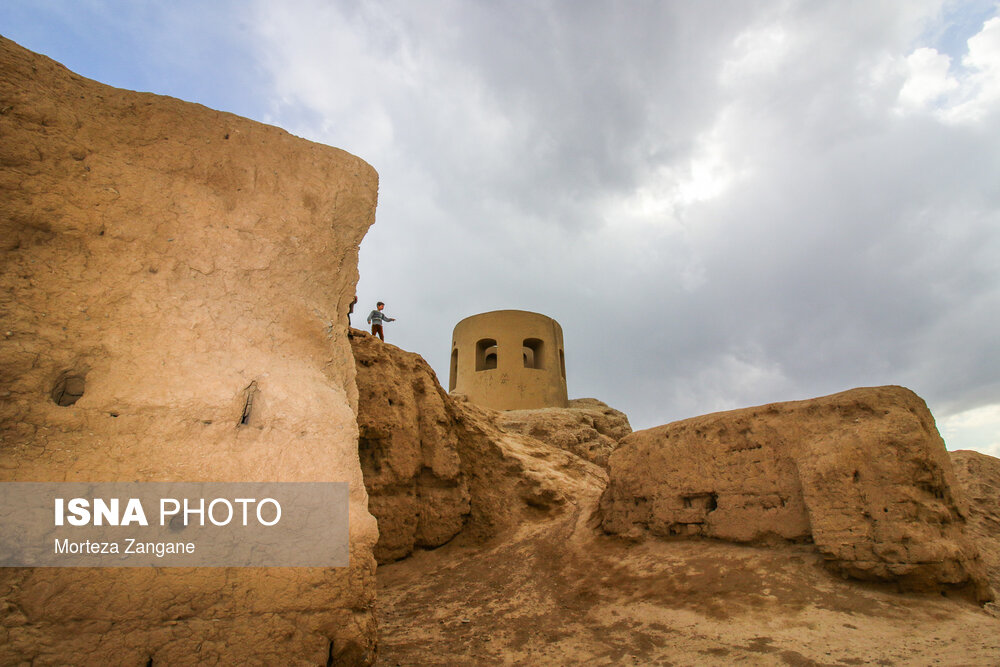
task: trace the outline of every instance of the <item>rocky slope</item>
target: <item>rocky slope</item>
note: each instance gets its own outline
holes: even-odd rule
[[[0,407],[0,481],[347,481],[350,485],[350,568],[198,569],[5,569],[0,572],[0,664],[282,663],[372,656],[376,521],[369,515],[357,450],[355,368],[342,322],[357,281],[357,247],[373,220],[378,178],[371,166],[342,151],[295,138],[282,130],[170,98],[119,90],[79,77],[52,61],[0,38],[0,313],[0,376],[4,377]]]
[[[624,439],[610,459],[609,485],[601,500],[604,530],[617,535],[700,536],[740,542],[757,542],[774,539],[814,543],[831,568],[846,575],[865,580],[892,581],[912,589],[935,589],[942,586],[969,587],[980,600],[991,597],[983,566],[965,530],[969,509],[929,410],[918,396],[898,386],[853,390],[817,399],[776,404],[703,416],[635,433]]]

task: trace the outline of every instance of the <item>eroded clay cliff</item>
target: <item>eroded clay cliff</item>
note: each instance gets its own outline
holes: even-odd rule
[[[416,547],[435,547],[447,542],[459,532],[470,512],[470,497],[458,450],[460,434],[449,399],[439,385],[432,369],[419,355],[405,351],[355,330],[352,340],[359,392],[359,452],[365,483],[369,491],[369,509],[379,522],[380,536],[375,553],[378,562],[389,562],[408,555]]]
[[[356,361],[359,396],[359,447],[372,513],[378,520],[380,537],[375,552],[381,564],[405,557],[418,547],[437,547],[460,535],[474,542],[494,537],[528,519],[556,513],[574,502],[581,488],[604,483],[606,477],[600,468],[552,444],[522,434],[506,432],[497,425],[503,413],[483,408],[445,393],[431,367],[419,356],[355,330],[352,341]]]
[[[350,568],[244,569],[7,569],[0,572],[0,664],[182,664],[272,664],[371,659],[376,632],[373,615],[375,522],[368,512],[357,450],[355,370],[343,320],[357,281],[357,247],[374,218],[378,176],[367,163],[342,151],[300,139],[276,128],[170,98],[115,89],[73,74],[57,63],[0,39],[0,312],[0,373],[2,377],[0,481],[347,481],[350,486]]]
[[[970,587],[981,600],[990,597],[982,563],[966,531],[969,509],[931,415],[920,398],[902,387],[880,387],[854,390],[811,400],[781,403],[702,416],[635,433],[625,438],[610,458],[609,485],[601,500],[604,528],[608,533],[700,536],[742,542],[776,539],[813,542],[833,569],[856,578],[895,581],[908,588],[920,589],[941,586]]]
[[[966,450],[949,452],[954,468],[955,474],[969,502],[969,513],[968,530],[975,540],[990,579],[995,595],[1000,594],[1000,459],[976,451]]]

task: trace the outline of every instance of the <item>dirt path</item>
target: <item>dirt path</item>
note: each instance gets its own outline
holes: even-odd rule
[[[514,533],[485,545],[455,543],[379,568],[380,665],[633,665],[739,664],[744,665],[1000,665],[1000,621],[969,601],[937,595],[898,594],[887,587],[845,582],[827,573],[810,545],[747,547],[711,541],[657,541],[629,544],[601,535],[589,515],[596,499],[589,496],[555,519],[523,525]]]

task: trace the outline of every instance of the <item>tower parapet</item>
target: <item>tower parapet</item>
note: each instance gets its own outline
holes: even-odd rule
[[[554,319],[538,313],[516,310],[499,310],[471,316],[460,321],[454,328],[450,367],[449,392],[466,395],[473,403],[497,410],[532,409],[548,407],[568,407],[563,336],[561,327]]]

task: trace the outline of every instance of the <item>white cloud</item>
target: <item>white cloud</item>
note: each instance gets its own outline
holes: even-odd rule
[[[685,159],[658,166],[645,175],[632,192],[608,202],[605,215],[624,221],[661,226],[665,224],[682,224],[688,208],[695,204],[715,199],[725,193],[736,180],[747,175],[738,165],[735,157],[729,153],[734,137],[730,135],[739,131],[734,125],[732,114],[723,108],[713,126],[693,138],[690,151]]]
[[[678,203],[683,206],[716,198],[724,193],[740,175],[740,169],[735,163],[735,157],[728,154],[730,143],[733,138],[729,135],[731,123],[728,112],[723,110],[716,125],[709,131],[697,137],[687,170],[677,181],[675,197]]]
[[[927,110],[943,122],[958,124],[976,123],[1000,110],[1000,17],[994,17],[984,23],[981,30],[967,41],[968,50],[961,60],[961,67],[955,67],[950,57],[932,48],[922,47],[915,50],[904,60],[905,79],[899,93],[897,111],[903,114]]]
[[[961,412],[938,420],[938,427],[949,450],[972,449],[1000,458],[1000,404],[993,404]]]
[[[945,119],[955,122],[976,122],[988,114],[1000,111],[1000,17],[990,19],[985,23],[982,31],[968,40],[969,52],[963,59],[963,66],[968,72],[963,83],[963,93],[961,101],[945,112]]]
[[[905,59],[906,79],[899,93],[899,102],[904,109],[921,109],[933,103],[959,86],[957,80],[950,75],[951,58],[931,48],[919,48]]]
[[[374,4],[363,4],[355,15],[348,17],[334,5],[318,2],[299,2],[298,9],[306,11],[311,20],[303,21],[303,14],[272,3],[258,3],[255,7],[255,26],[262,41],[260,57],[274,80],[273,105],[269,121],[280,123],[289,129],[362,155],[380,154],[391,150],[396,137],[394,121],[389,106],[400,89],[412,85],[412,61],[404,44],[389,38],[399,30]],[[364,27],[379,23],[380,32],[388,36],[382,42],[374,42]]]
[[[754,78],[774,75],[792,53],[791,40],[787,30],[780,24],[768,23],[747,29],[736,36],[731,45],[732,56],[722,63],[719,78],[722,85],[733,86],[752,85]]]

